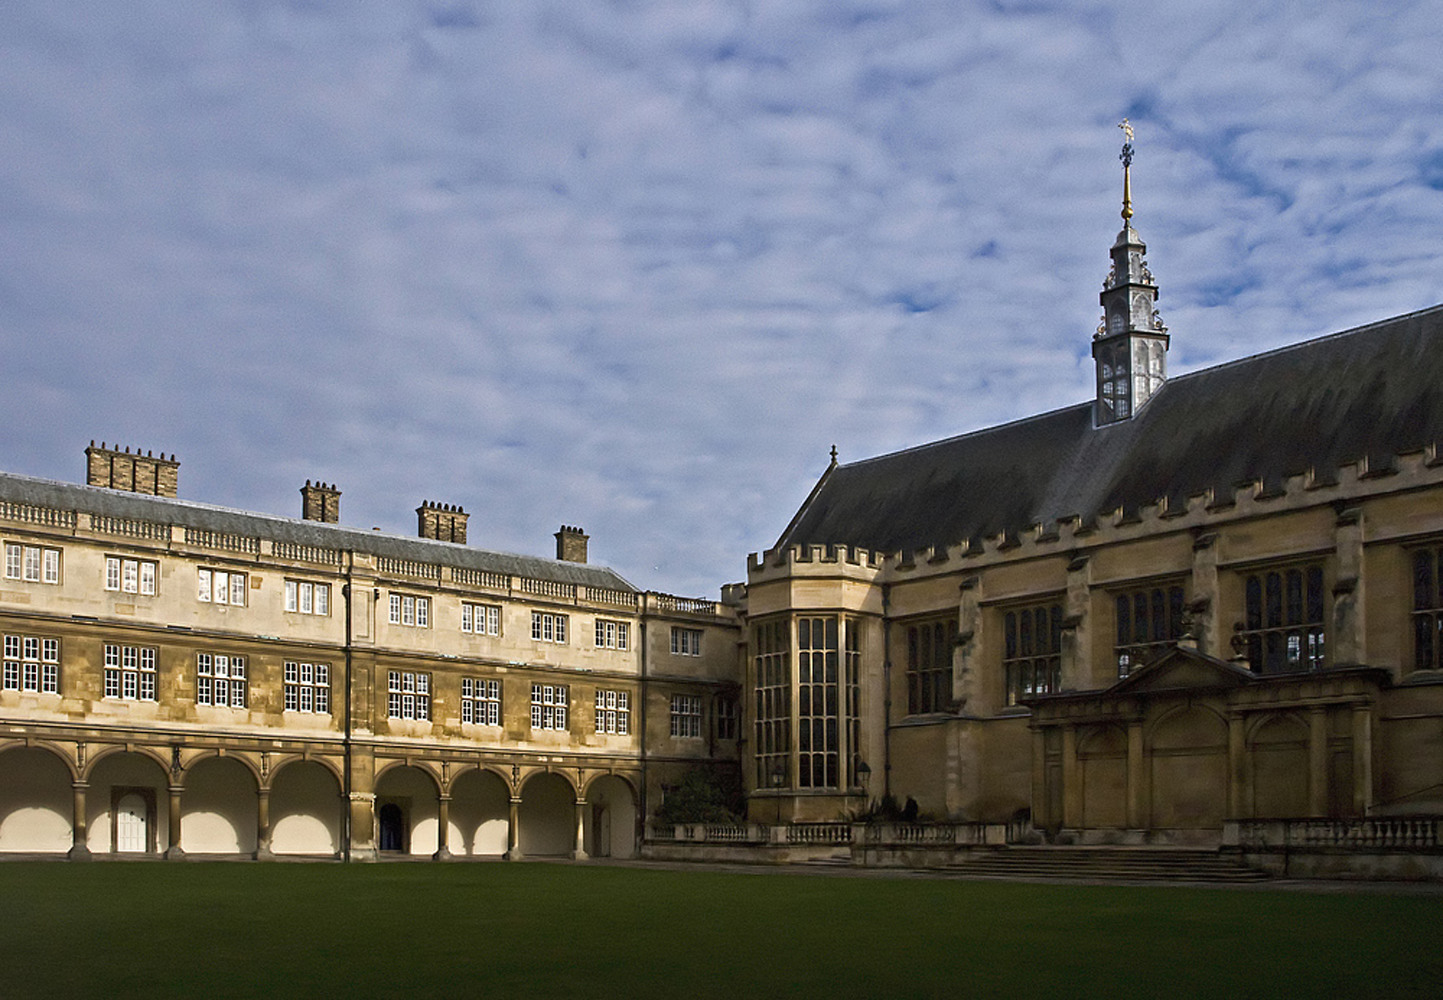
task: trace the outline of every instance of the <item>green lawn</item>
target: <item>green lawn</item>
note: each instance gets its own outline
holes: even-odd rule
[[[1435,997],[1443,995],[1443,896],[1011,884],[906,878],[844,878],[800,874],[646,870],[536,863],[334,865],[199,863],[0,863],[0,996],[209,997],[669,997],[1120,997]]]

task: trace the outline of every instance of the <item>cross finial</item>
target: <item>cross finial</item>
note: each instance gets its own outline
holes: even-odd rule
[[[1130,196],[1130,168],[1133,157],[1133,147],[1134,131],[1128,119],[1124,118],[1118,125],[1125,135],[1125,140],[1119,157],[1124,166],[1124,187],[1122,217],[1126,222],[1130,220],[1133,214]]]
[[[838,453],[836,445],[832,444],[830,451],[830,458],[833,465],[837,464]]]

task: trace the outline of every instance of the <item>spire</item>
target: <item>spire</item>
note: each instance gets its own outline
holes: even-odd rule
[[[1165,357],[1170,338],[1155,307],[1159,292],[1145,258],[1146,246],[1130,222],[1133,216],[1130,180],[1134,133],[1131,123],[1125,118],[1118,126],[1126,136],[1119,158],[1124,166],[1122,210],[1123,227],[1109,252],[1113,262],[1099,298],[1104,311],[1092,345],[1097,368],[1096,422],[1099,426],[1131,418],[1161,387],[1165,377]]]

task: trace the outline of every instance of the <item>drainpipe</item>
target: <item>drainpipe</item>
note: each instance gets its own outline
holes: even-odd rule
[[[353,638],[352,603],[352,587],[349,578],[342,588],[345,606],[344,686],[345,696],[343,743],[343,793],[344,805],[341,824],[342,856],[343,863],[351,863],[351,820],[353,781],[352,772],[352,644]]]
[[[891,756],[892,666],[890,653],[891,649],[890,584],[884,583],[881,588],[883,623],[884,661],[884,744],[883,797],[890,797]]]
[[[640,799],[640,813],[643,832],[642,841],[650,818],[649,807],[649,777],[647,755],[647,708],[649,697],[647,682],[647,656],[648,650],[646,613],[649,605],[649,595],[642,594],[643,613],[640,625],[640,688],[638,701],[641,768]],[[633,837],[637,836],[633,830]]]

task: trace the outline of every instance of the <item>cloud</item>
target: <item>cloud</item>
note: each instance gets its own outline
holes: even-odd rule
[[[1138,125],[1134,194],[1179,372],[1443,301],[1435,241],[1443,215],[1440,28],[1428,4],[1286,6],[1214,0],[1179,12],[1143,5],[886,2],[579,4],[533,0],[324,4],[262,0],[132,4],[16,2],[0,10],[0,338],[10,384],[0,399],[9,470],[73,480],[92,436],[178,453],[185,497],[291,514],[304,478],[338,482],[345,522],[407,533],[422,498],[465,505],[475,545],[546,554],[560,522],[586,526],[595,554],[640,586],[697,595],[744,575],[745,554],[771,543],[824,468],[833,442],[848,461],[1075,402],[1091,393],[1090,337],[1119,207],[1118,117]]]

